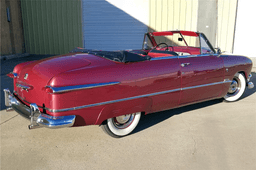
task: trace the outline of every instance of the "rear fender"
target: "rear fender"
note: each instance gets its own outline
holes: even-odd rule
[[[101,111],[96,122],[95,121],[95,125],[99,125],[103,123],[102,122],[110,118],[117,117],[122,115],[134,113],[139,112],[143,112],[147,113],[150,112],[152,104],[152,99],[147,97],[148,98],[144,98],[119,102],[105,106]]]

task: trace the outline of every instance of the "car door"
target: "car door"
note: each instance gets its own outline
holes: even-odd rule
[[[147,71],[151,76],[144,80],[148,82],[147,84],[143,82],[147,86],[143,86],[143,88],[139,91],[147,90],[143,93],[149,94],[152,99],[152,108],[151,112],[154,112],[163,110],[167,110],[173,108],[178,107],[179,103],[181,84],[181,77],[179,71],[179,61],[177,56],[174,56],[170,57],[164,57],[152,58],[150,62],[147,65]],[[149,80],[152,82],[153,83],[149,83]]]
[[[203,34],[199,34],[200,42],[201,54],[197,55],[179,56],[180,67],[181,75],[181,88],[182,86],[181,94],[180,105],[201,101],[218,97],[221,93],[223,84],[224,76],[224,66],[222,58],[218,56],[207,39]]]

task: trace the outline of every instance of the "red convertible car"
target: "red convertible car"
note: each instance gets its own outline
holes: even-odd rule
[[[29,129],[41,127],[55,128],[90,125],[100,125],[106,133],[114,137],[121,137],[130,134],[135,128],[139,122],[141,114],[147,114],[179,107],[212,99],[223,98],[227,101],[236,101],[242,96],[246,88],[254,88],[253,83],[249,81],[251,77],[252,61],[248,58],[243,56],[227,55],[221,54],[219,49],[215,50],[203,33],[187,31],[146,32],[141,50],[115,51],[104,51],[77,49],[68,54],[36,61],[31,61],[19,64],[14,68],[13,72],[8,74],[14,81],[14,92],[4,88],[5,96],[5,105],[9,106],[8,110],[13,109],[21,115],[31,120]]]

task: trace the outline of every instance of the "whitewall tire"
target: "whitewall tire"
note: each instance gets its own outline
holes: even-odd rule
[[[135,129],[139,122],[141,116],[141,112],[138,112],[136,113],[124,115],[121,116],[108,119],[107,119],[106,123],[101,125],[101,129],[102,128],[104,132],[113,137],[117,137],[116,138],[125,136],[129,134]]]
[[[230,87],[227,94],[224,97],[225,100],[229,102],[238,101],[236,100],[240,99],[244,92],[246,87],[246,80],[243,74],[241,73],[236,73],[230,85]]]

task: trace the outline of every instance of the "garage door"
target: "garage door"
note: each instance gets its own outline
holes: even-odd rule
[[[57,0],[48,1],[44,0],[21,0],[21,7],[23,24],[26,52],[33,54],[64,54],[68,52],[76,47],[82,47],[83,43],[82,39],[81,8],[81,1],[67,0],[63,1]]]
[[[147,32],[147,26],[141,22],[137,20],[122,10],[104,0],[93,0],[95,1],[87,0],[82,0],[82,10],[83,30],[83,34],[84,48],[88,49],[109,50],[139,49],[141,50],[144,33]]]

